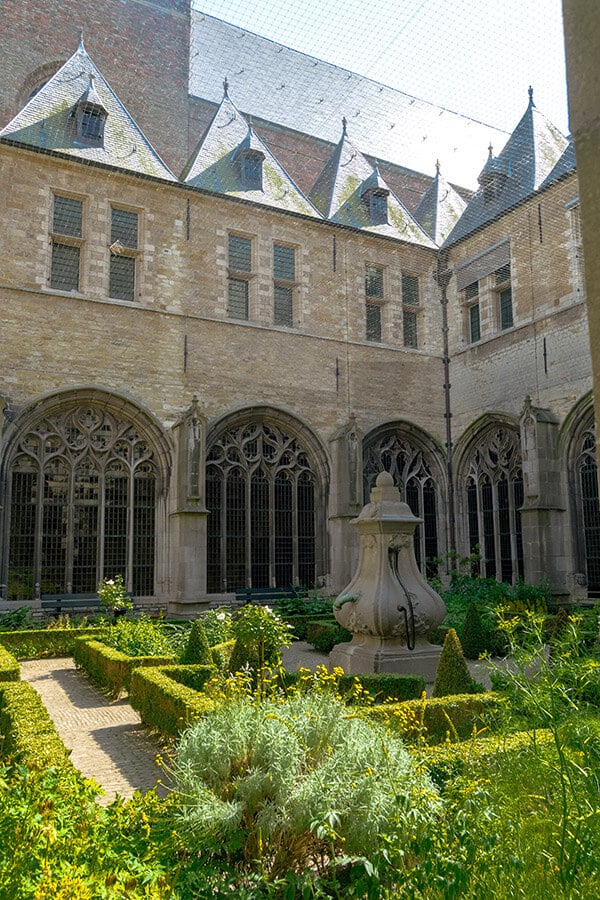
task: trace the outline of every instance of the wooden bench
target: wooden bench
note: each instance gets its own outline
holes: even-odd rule
[[[99,612],[103,610],[108,613],[107,607],[102,604],[97,593],[62,593],[58,594],[42,594],[41,601],[41,608],[55,616],[70,612],[76,613],[83,612]],[[133,603],[133,596],[128,593],[126,598]]]
[[[279,599],[296,598],[301,598],[308,597],[308,591],[300,586],[291,586],[284,588],[240,588],[236,590],[236,601],[246,604],[252,603],[261,605],[268,604]]]

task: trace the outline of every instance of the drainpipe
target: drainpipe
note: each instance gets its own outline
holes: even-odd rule
[[[445,410],[444,414],[445,422],[447,462],[448,500],[449,546],[451,565],[454,570],[457,566],[456,549],[455,504],[454,492],[453,460],[451,396],[449,344],[448,309],[447,289],[453,273],[448,266],[448,251],[440,251],[437,260],[437,267],[434,276],[440,290],[440,299],[442,315],[443,357],[444,382],[443,386],[445,402]]]

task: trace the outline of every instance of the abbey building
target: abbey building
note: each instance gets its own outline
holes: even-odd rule
[[[226,600],[242,587],[303,585],[337,591],[347,584],[356,562],[356,538],[351,526],[379,472],[388,469],[421,522],[415,543],[418,562],[431,574],[448,553],[476,554],[481,574],[508,581],[549,579],[559,598],[586,599],[600,594],[600,526],[588,339],[575,161],[572,145],[545,117],[525,84],[522,115],[509,135],[190,10],[187,0],[44,0],[47,15],[27,16],[23,3],[7,0],[0,37],[0,170],[2,269],[0,280],[0,589],[2,600],[36,601],[43,593],[93,591],[101,578],[121,572],[137,598],[184,613],[202,603]]]

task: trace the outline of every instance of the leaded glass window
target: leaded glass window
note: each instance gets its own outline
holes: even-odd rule
[[[78,291],[80,283],[80,261],[83,232],[83,201],[78,199],[54,194],[53,201],[51,235],[51,253],[50,288],[67,291]]]
[[[254,422],[230,429],[214,441],[207,457],[208,554],[207,577],[209,592],[233,591],[245,587],[284,587],[294,584],[314,586],[316,577],[316,548],[317,480],[306,451],[297,439],[275,424]]]
[[[466,482],[466,514],[470,553],[479,555],[480,576],[513,583],[523,576],[523,552],[520,510],[524,499],[520,442],[517,433],[505,427],[490,428],[475,444],[468,458]]]
[[[82,405],[48,415],[36,423],[19,439],[10,474],[10,526],[8,575],[9,599],[27,599],[40,593],[93,592],[102,578],[122,573],[129,589],[136,595],[154,594],[154,542],[157,469],[152,448],[134,425],[104,409],[90,405]]]
[[[422,571],[429,575],[437,574],[437,565],[434,561],[438,554],[440,545],[438,520],[439,488],[433,477],[434,468],[430,454],[399,429],[395,429],[365,442],[363,454],[364,462],[363,474],[365,498],[366,503],[378,475],[383,471],[389,472],[400,491],[403,500],[408,503],[414,515],[424,519],[415,531],[414,545],[417,562]]]
[[[579,550],[585,564],[589,595],[600,596],[600,514],[595,429],[595,422],[590,417],[580,433],[575,460],[575,479],[578,525],[577,532],[583,536],[582,546]]]

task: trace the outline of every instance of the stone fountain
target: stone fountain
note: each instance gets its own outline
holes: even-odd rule
[[[352,523],[359,531],[360,551],[357,571],[350,583],[334,602],[335,619],[353,634],[351,642],[336,645],[330,655],[331,664],[342,667],[349,674],[374,673],[394,673],[422,675],[428,683],[434,680],[441,650],[428,642],[427,635],[445,617],[445,607],[441,598],[426,582],[418,568],[415,557],[413,539],[415,528],[422,520],[413,515],[408,505],[403,502],[390,474],[382,471],[378,476],[368,503]]]

